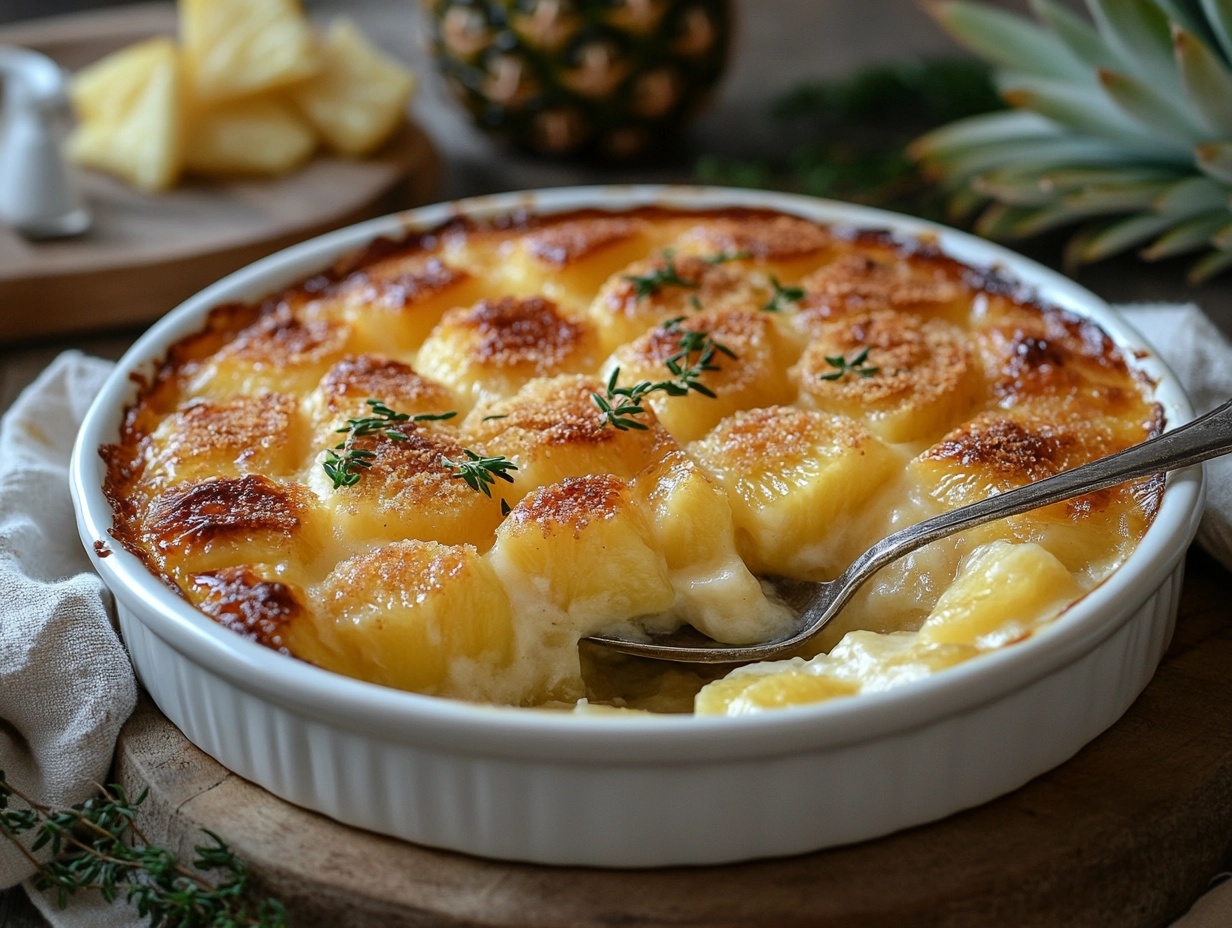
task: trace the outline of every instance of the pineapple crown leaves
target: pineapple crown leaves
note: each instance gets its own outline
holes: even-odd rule
[[[1146,261],[1206,250],[1189,272],[1190,281],[1200,282],[1232,265],[1232,6],[1200,0],[1087,0],[1089,20],[1053,0],[1029,0],[1036,21],[972,0],[936,0],[929,11],[956,40],[994,65],[996,87],[1013,109],[959,120],[915,140],[909,151],[949,194],[952,220],[976,217],[975,230],[989,237],[1015,240],[1064,226],[1081,225],[1065,252],[1070,266],[1092,262],[1135,247]]]

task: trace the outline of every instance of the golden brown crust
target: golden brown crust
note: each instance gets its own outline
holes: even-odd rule
[[[543,488],[525,499],[511,511],[509,518],[518,526],[535,526],[546,536],[558,530],[569,530],[577,538],[590,523],[613,518],[626,506],[627,484],[612,475],[590,475],[582,477],[567,478],[562,481]]]
[[[632,238],[638,231],[638,224],[627,219],[615,218],[587,218],[553,224],[529,233],[525,239],[525,249],[540,261],[558,268],[564,268],[610,245]]]
[[[152,542],[160,550],[182,552],[187,549],[200,548],[220,539],[248,538],[254,535],[293,537],[301,527],[306,493],[303,488],[278,484],[264,476],[248,474],[238,478],[213,478],[173,488],[152,498],[145,524]]]
[[[398,410],[418,413],[433,410],[444,412],[453,409],[456,404],[450,392],[443,386],[416,373],[411,365],[389,358],[367,354],[346,357],[331,367],[322,380],[319,388],[328,410],[353,409],[363,408],[355,402],[377,397]]]
[[[972,290],[947,262],[928,261],[918,255],[890,255],[853,251],[842,255],[806,278],[804,284],[806,295],[800,306],[801,315],[807,324],[814,324],[838,315],[888,309],[904,312],[923,311],[970,299]]]
[[[306,613],[301,594],[287,584],[264,579],[251,566],[238,566],[195,574],[190,580],[190,593],[198,608],[226,628],[248,639],[285,654],[291,654],[283,639],[287,625]]]
[[[686,240],[693,239],[704,243],[722,252],[743,253],[762,259],[784,259],[815,255],[832,244],[835,237],[827,230],[809,221],[787,216],[750,215],[738,218],[720,219],[696,226],[686,234]]]
[[[465,270],[450,266],[439,258],[433,257],[422,263],[404,268],[391,268],[382,273],[378,268],[367,272],[359,271],[346,281],[348,296],[375,308],[395,311],[409,308],[458,286],[471,278]]]

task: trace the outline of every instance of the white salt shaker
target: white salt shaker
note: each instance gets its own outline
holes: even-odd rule
[[[69,125],[71,109],[66,90],[66,77],[57,64],[42,54],[27,49],[0,45],[0,82],[3,86],[3,105],[0,111],[0,220],[31,240],[77,235],[90,227],[90,214],[85,206],[72,168],[66,161],[61,146]]]

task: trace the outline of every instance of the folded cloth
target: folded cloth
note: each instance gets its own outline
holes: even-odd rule
[[[0,459],[0,709],[0,765],[14,785],[42,802],[60,804],[81,801],[105,779],[119,729],[135,704],[135,684],[131,667],[110,618],[110,601],[79,543],[68,491],[67,468],[73,438],[86,409],[111,365],[72,351],[60,356],[19,399],[0,423],[0,444],[8,453]],[[1189,392],[1199,412],[1208,410],[1232,395],[1232,344],[1193,306],[1120,306],[1125,317],[1153,343]],[[1209,462],[1208,505],[1198,540],[1232,570],[1232,459]],[[133,916],[125,907],[109,908],[95,896],[76,897],[65,912],[54,909],[41,894],[31,891],[32,898],[54,926],[126,925]],[[0,840],[0,888],[27,878],[34,869],[24,857]],[[1190,928],[1184,919],[1173,928]]]
[[[112,365],[73,352],[59,357],[13,406],[0,424],[0,507],[0,767],[13,787],[41,802],[62,805],[86,800],[107,777],[118,732],[135,705],[136,685],[130,663],[112,624],[109,594],[93,570],[77,536],[68,486],[68,460],[80,421]],[[7,841],[0,841],[0,887],[8,887],[30,876],[34,866]]]
[[[1179,306],[1168,304],[1135,304],[1115,307],[1154,346],[1185,388],[1197,414],[1204,414],[1232,397],[1232,345],[1195,305]],[[1232,457],[1223,457],[1205,463],[1207,503],[1196,540],[1226,567],[1232,571]]]

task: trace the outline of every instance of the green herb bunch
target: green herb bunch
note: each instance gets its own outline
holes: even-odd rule
[[[179,864],[169,850],[150,843],[136,823],[138,810],[146,797],[146,790],[133,800],[115,783],[88,800],[61,810],[37,803],[10,784],[0,769],[0,830],[37,868],[33,884],[41,890],[54,890],[58,907],[65,908],[70,897],[83,890],[97,890],[108,903],[123,896],[155,928],[285,928],[286,910],[276,899],[253,899],[248,868],[215,833],[202,829],[210,843],[197,846],[192,870]],[[53,858],[40,863],[34,852],[48,847]],[[22,835],[34,835],[28,851],[20,839]],[[218,873],[218,880],[209,881],[200,872]],[[24,808],[11,805],[14,797],[25,804]]]

